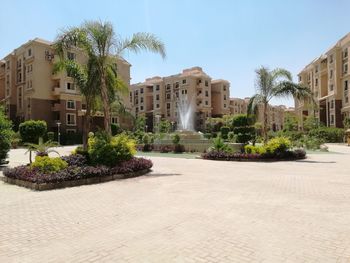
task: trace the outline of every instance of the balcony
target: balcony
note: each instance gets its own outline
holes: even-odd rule
[[[57,111],[61,111],[61,104],[59,103],[54,103],[52,106],[51,110],[55,112]]]
[[[62,89],[59,87],[54,87],[53,90],[53,95],[58,96],[60,95],[63,90],[64,89]]]

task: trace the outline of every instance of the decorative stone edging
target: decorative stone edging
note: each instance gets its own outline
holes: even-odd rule
[[[65,181],[54,183],[35,183],[18,179],[11,178],[4,176],[3,181],[7,183],[16,185],[38,191],[42,191],[62,188],[79,186],[84,185],[95,184],[105,182],[130,178],[141,176],[149,173],[152,169],[144,169],[139,171],[121,174],[111,175],[112,176],[94,177],[88,178],[75,180]]]

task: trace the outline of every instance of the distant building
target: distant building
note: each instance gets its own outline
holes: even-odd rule
[[[69,133],[81,132],[82,128],[82,118],[85,107],[84,99],[81,95],[72,78],[64,72],[57,74],[52,74],[53,64],[59,59],[52,46],[52,42],[36,38],[20,46],[0,61],[0,103],[4,105],[6,113],[15,124],[30,119],[47,121],[49,131],[50,130],[56,129],[58,120],[61,124],[61,131]],[[130,83],[130,69],[131,65],[125,60],[115,57],[118,68],[118,72],[120,76],[128,86]],[[65,51],[66,58],[77,61],[82,64],[86,63],[87,59],[77,48]],[[103,126],[103,112],[97,112],[93,120],[96,125]],[[112,122],[120,122],[118,115],[112,114]],[[123,100],[130,111],[129,100],[126,96]]]
[[[230,83],[225,80],[213,80],[199,67],[192,67],[194,68],[185,69],[179,74],[163,77],[155,77],[146,79],[144,82],[131,85],[130,100],[135,116],[142,115],[146,117],[148,130],[152,131],[157,123],[157,117],[171,121],[176,126],[179,122],[179,103],[187,103],[194,109],[194,126],[196,130],[203,130],[205,125],[206,118],[222,116],[230,113],[229,107]]]
[[[330,127],[343,127],[343,121],[345,117],[350,117],[349,88],[350,81],[349,68],[349,59],[350,33],[348,33],[324,54],[314,60],[309,64],[298,74],[299,78],[299,83],[309,88],[312,92],[317,105],[313,105],[310,100],[295,100],[295,109],[300,121],[303,120],[302,116],[314,116],[323,124]]]

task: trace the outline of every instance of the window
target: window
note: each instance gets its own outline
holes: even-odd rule
[[[166,99],[170,99],[171,98],[171,94],[169,93],[166,94]]]
[[[205,91],[205,96],[208,97],[209,97],[209,92],[207,91]]]
[[[140,94],[143,94],[144,93],[144,89],[142,88],[140,88]]]
[[[224,104],[224,108],[226,108],[226,104]]]
[[[68,126],[75,126],[76,124],[76,114],[68,113],[66,115],[66,122]]]
[[[159,94],[156,95],[156,100],[159,100],[160,98]]]
[[[138,104],[138,98],[136,98],[135,103],[136,104]]]
[[[68,100],[66,103],[66,108],[69,109],[74,109],[72,110],[76,109],[76,102],[72,100]]]
[[[330,91],[333,91],[334,87],[334,85],[332,83],[330,86]]]
[[[345,103],[348,103],[349,101],[349,100],[348,96],[345,96]]]
[[[156,91],[159,91],[160,87],[159,85],[156,85]]]
[[[171,106],[170,103],[167,103],[167,109],[170,109]]]
[[[31,57],[32,55],[32,49],[30,49],[32,48],[28,49],[28,57]]]
[[[18,108],[21,109],[22,109],[23,105],[22,91],[22,87],[19,87],[18,90]]]
[[[144,102],[144,98],[142,96],[140,99],[140,103],[143,103]]]
[[[348,50],[346,47],[343,51],[343,58],[347,58],[348,56]]]
[[[71,52],[67,52],[67,56],[68,60],[74,61],[75,59],[75,53]]]
[[[206,105],[208,105],[208,101],[206,99],[205,104]]]
[[[348,64],[346,64],[348,63],[344,64],[343,69],[343,74],[347,74],[348,70]]]
[[[330,63],[333,63],[333,55],[330,55]]]
[[[226,91],[226,85],[223,86],[223,91]]]
[[[208,87],[209,85],[209,83],[206,79],[205,81],[205,86]]]
[[[115,124],[118,123],[118,117],[111,117],[111,123]]]
[[[346,81],[348,80],[344,81],[344,91],[347,91],[348,89],[348,81]]]
[[[66,133],[69,134],[75,134],[76,133],[76,129],[66,129]]]
[[[329,116],[331,117],[330,123],[333,124],[334,124],[334,115]]]
[[[142,106],[140,106],[140,111],[143,111],[144,107]]]
[[[10,61],[6,61],[6,69],[10,69]]]
[[[333,70],[330,70],[330,79],[334,78],[333,77]]]
[[[131,91],[129,96],[130,98],[130,102],[132,102],[132,92]]]
[[[333,109],[334,107],[334,100],[332,100],[330,104],[330,108]]]
[[[167,84],[166,87],[167,90],[170,90],[171,86],[170,84]]]
[[[187,80],[185,79],[183,79],[182,82],[182,84],[186,84]]]
[[[67,82],[66,85],[66,89],[70,91],[74,91],[75,90],[75,86],[74,83]]]
[[[224,95],[224,100],[226,100],[226,95]]]
[[[156,108],[159,108],[160,105],[158,104],[156,104]]]
[[[175,88],[179,88],[179,82],[176,82],[175,84]]]
[[[315,72],[316,73],[318,73],[319,69],[318,65],[317,67],[316,65]]]
[[[315,86],[318,86],[318,79],[315,79]]]

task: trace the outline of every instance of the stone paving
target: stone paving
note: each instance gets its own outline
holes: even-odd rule
[[[306,160],[296,162],[256,163],[223,162],[173,158],[152,157],[154,168],[152,174],[132,179],[51,191],[37,192],[0,182],[0,262],[192,262],[350,262],[350,148],[333,145],[330,149],[340,153],[313,154]],[[11,151],[11,165],[18,165],[27,159],[23,150]],[[61,152],[69,152],[72,148],[63,148]]]

